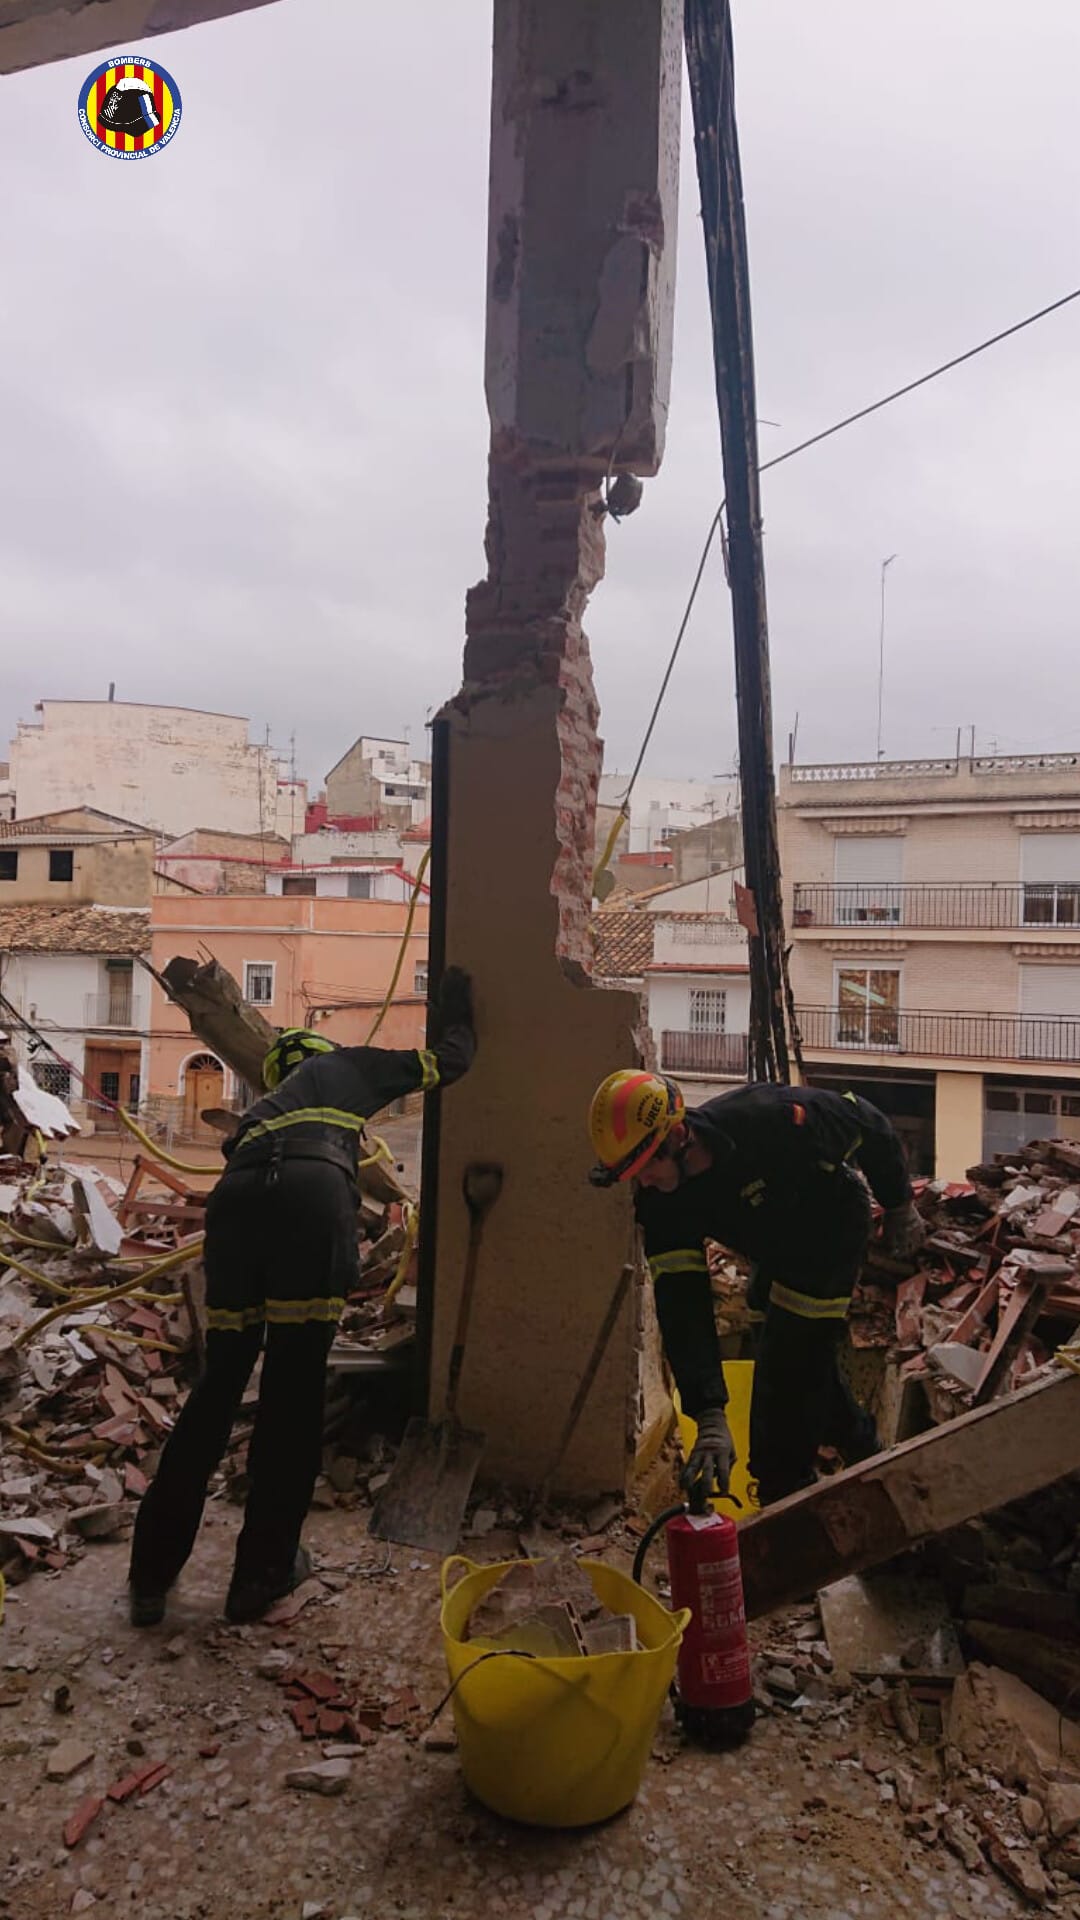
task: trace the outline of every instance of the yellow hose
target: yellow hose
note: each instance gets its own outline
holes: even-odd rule
[[[593,893],[596,897],[599,878],[604,871],[608,870],[618,836],[624,824],[629,823],[629,815],[624,805],[619,810],[614,820],[602,854],[594,869],[592,881]]]
[[[425,850],[419,864],[411,897],[406,921],[392,977],[382,1004],[367,1037],[366,1044],[370,1045],[381,1026],[393,998],[404,961],[423,881],[423,877],[430,860],[431,847]]]
[[[117,1106],[115,1110],[123,1124],[154,1158],[176,1171],[198,1175],[220,1175],[224,1166],[204,1166],[186,1162],[174,1156],[155,1142],[122,1106]]]
[[[68,1298],[49,1310],[21,1331],[11,1345],[16,1350],[27,1344],[36,1334],[57,1319],[68,1313],[131,1295],[141,1290],[147,1281],[197,1256],[201,1251],[203,1242],[201,1237],[182,1248],[177,1249],[130,1280],[113,1287],[92,1292],[82,1291],[75,1302]],[[155,1304],[164,1304],[162,1296],[151,1296]]]
[[[419,1225],[419,1210],[411,1206],[407,1209],[405,1218],[406,1236],[394,1275],[386,1290],[383,1302],[384,1309],[392,1304],[404,1282],[417,1237]]]
[[[26,1430],[10,1422],[4,1422],[3,1430],[21,1450],[51,1470],[78,1475],[83,1472],[86,1458],[102,1458],[109,1451],[104,1442],[89,1446],[78,1460],[51,1454],[37,1444]]]
[[[148,1336],[131,1333],[126,1328],[106,1323],[88,1323],[80,1322],[76,1332],[81,1333],[92,1331],[98,1331],[109,1338],[124,1341],[139,1347],[177,1355],[182,1353],[183,1349],[177,1345]]]

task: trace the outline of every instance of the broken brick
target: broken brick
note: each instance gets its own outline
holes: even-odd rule
[[[85,1797],[78,1805],[65,1823],[63,1830],[63,1840],[66,1847],[73,1849],[78,1845],[91,1825],[96,1821],[105,1803],[104,1795],[92,1794]]]
[[[150,1770],[143,1778],[138,1789],[140,1796],[144,1796],[155,1789],[173,1770],[169,1764],[163,1763]]]

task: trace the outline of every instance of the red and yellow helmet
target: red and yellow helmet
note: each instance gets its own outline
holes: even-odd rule
[[[599,1160],[589,1176],[594,1185],[607,1186],[633,1177],[655,1153],[685,1115],[685,1103],[678,1087],[665,1076],[638,1069],[624,1069],[605,1078],[593,1098],[589,1116],[589,1133]]]

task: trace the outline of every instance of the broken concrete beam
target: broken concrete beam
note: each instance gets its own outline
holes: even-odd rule
[[[1011,1297],[999,1313],[998,1326],[980,1379],[973,1395],[973,1405],[979,1406],[993,1401],[1008,1382],[1014,1365],[1043,1308],[1050,1283],[1048,1278],[1033,1273],[1019,1281]]]
[[[0,31],[0,73],[11,73],[99,51],[114,50],[118,42],[135,45],[153,36],[269,4],[271,0],[6,0]]]
[[[1055,1373],[1026,1388],[977,1409],[768,1508],[740,1527],[740,1552],[748,1618],[757,1617],[849,1574],[881,1564],[906,1548],[1044,1487],[1080,1468],[1080,1375]]]

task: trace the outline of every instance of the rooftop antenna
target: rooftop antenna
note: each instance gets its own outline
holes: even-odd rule
[[[110,681],[108,689],[108,702],[113,703],[115,699],[115,681]]]

